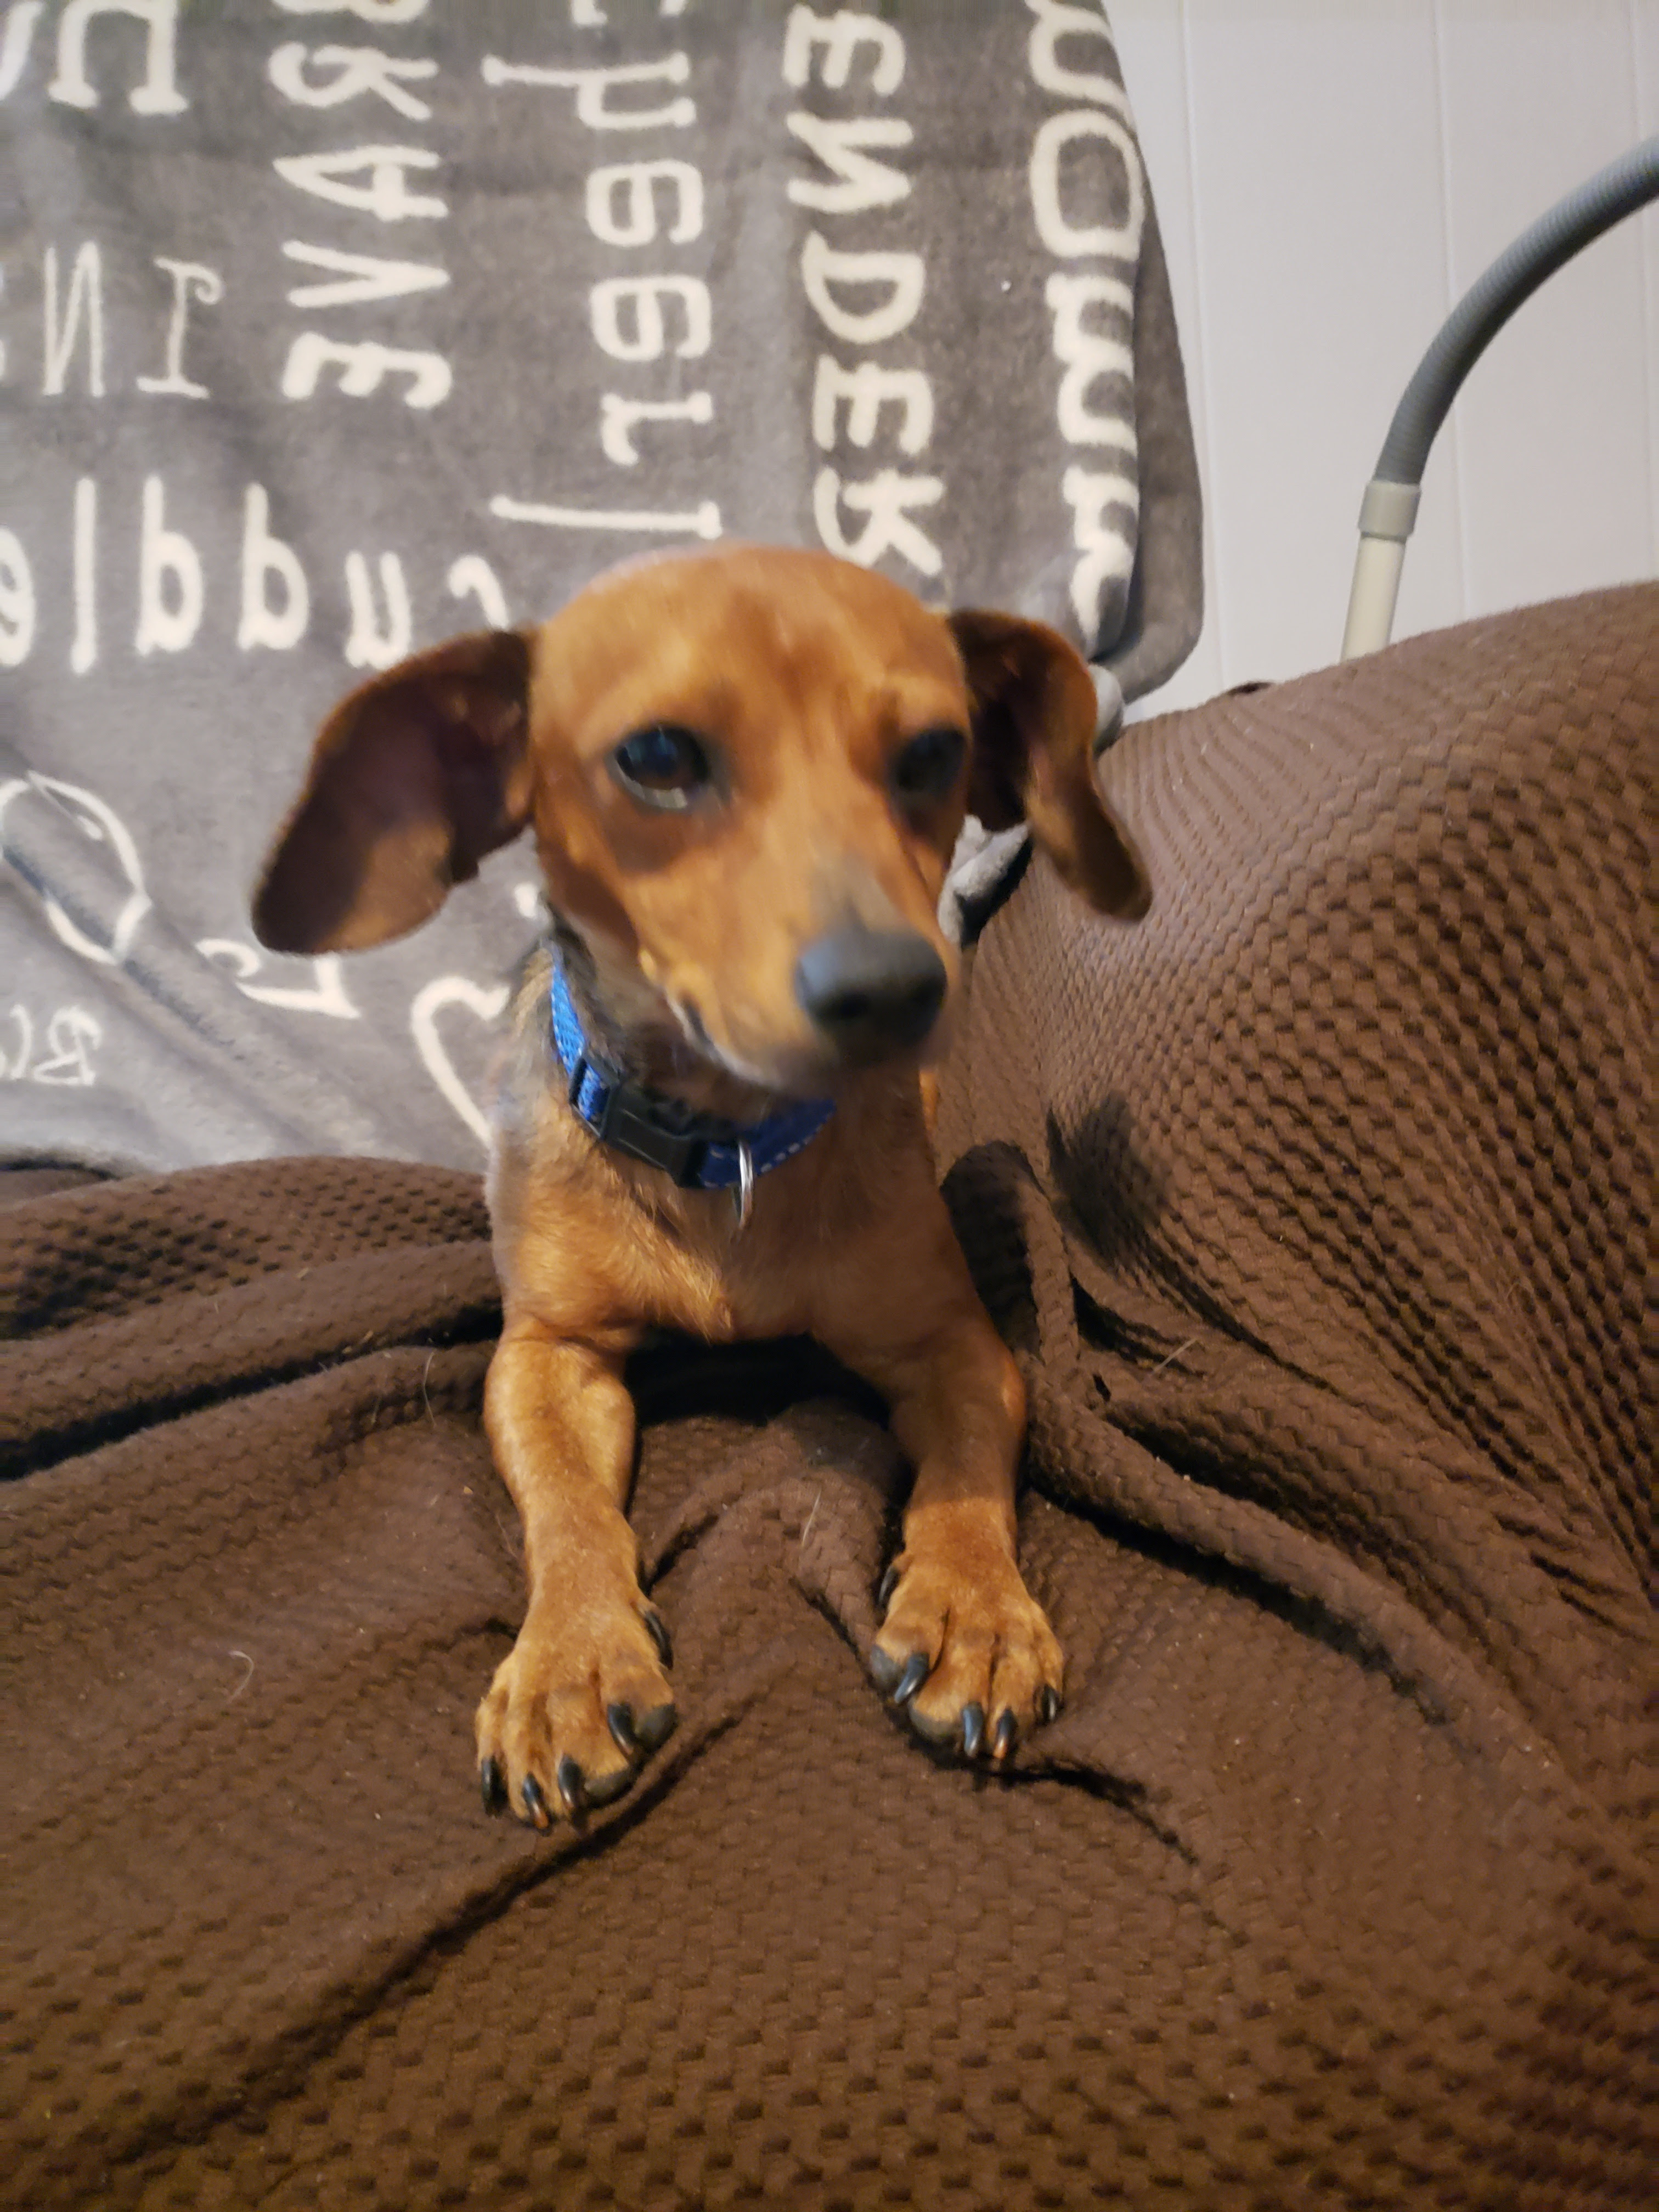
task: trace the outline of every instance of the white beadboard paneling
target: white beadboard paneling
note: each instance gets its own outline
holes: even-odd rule
[[[1626,222],[1572,261],[1523,307],[1473,372],[1455,407],[1467,608],[1479,614],[1650,573],[1654,556],[1641,231]],[[1535,216],[1638,138],[1628,0],[1576,0],[1572,9],[1517,9],[1503,29],[1500,70],[1491,13],[1442,2],[1440,37],[1451,281],[1457,297]]]
[[[1644,343],[1650,468],[1649,483],[1650,509],[1656,536],[1659,538],[1659,206],[1651,206],[1632,222],[1638,235],[1643,264],[1644,315]],[[1659,0],[1629,0],[1633,76],[1637,94],[1639,136],[1644,140],[1659,133]],[[1659,568],[1658,552],[1654,565]]]
[[[1224,680],[1284,677],[1332,658],[1346,604],[1346,567],[1359,497],[1390,409],[1425,328],[1432,329],[1444,297],[1444,238],[1435,112],[1435,52],[1431,0],[1384,9],[1284,0],[1270,12],[1224,0],[1188,0],[1188,50],[1220,647]],[[1445,556],[1432,530],[1415,549],[1425,567]]]
[[[1166,239],[1206,492],[1209,604],[1205,634],[1189,666],[1147,707],[1181,704],[1251,676],[1285,677],[1330,662],[1339,649],[1360,496],[1395,405],[1424,349],[1467,284],[1546,206],[1638,138],[1659,130],[1659,0],[1107,0]],[[1652,572],[1659,560],[1659,212],[1615,231],[1548,284],[1494,343],[1437,442],[1404,574],[1396,635],[1442,626],[1469,614]]]
[[[1184,23],[1176,0],[1115,0],[1109,12],[1154,196],[1182,344],[1200,479],[1207,486],[1211,475],[1203,370],[1204,338],[1194,214]],[[1158,711],[1194,704],[1213,696],[1224,685],[1214,599],[1213,533],[1206,528],[1206,620],[1197,646],[1176,676],[1146,704],[1144,711]]]

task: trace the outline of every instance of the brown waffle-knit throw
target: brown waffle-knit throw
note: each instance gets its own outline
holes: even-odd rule
[[[683,1726],[647,1785],[574,1846],[483,1819],[471,1779],[471,1711],[521,1606],[515,1528],[477,1420],[495,1309],[477,1186],[454,1173],[334,1160],[239,1166],[31,1200],[5,1217],[13,1319],[0,1386],[5,1454],[0,2203],[9,2206],[702,2206],[1593,2207],[1651,2202],[1653,1991],[1648,1565],[1652,1404],[1639,1341],[1643,1219],[1652,1190],[1649,938],[1659,592],[1640,588],[1486,623],[1136,731],[1107,763],[1158,893],[1139,929],[1092,923],[1036,867],[983,943],[945,1116],[952,1202],[988,1301],[1024,1359],[1034,1413],[1023,1555],[1069,1653],[1068,1704],[1002,1784],[931,1762],[862,1676],[896,1469],[884,1433],[848,1403],[779,1407],[779,1376],[749,1361],[720,1384],[744,1413],[655,1402],[635,1507],[649,1574],[675,1633]]]

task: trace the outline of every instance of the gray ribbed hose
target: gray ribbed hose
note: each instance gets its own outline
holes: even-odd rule
[[[1358,548],[1341,654],[1345,660],[1387,645],[1391,634],[1405,546],[1416,519],[1422,476],[1431,444],[1462,382],[1492,337],[1542,282],[1603,232],[1659,195],[1659,136],[1638,144],[1559,202],[1528,229],[1487,269],[1449,318],[1427,350],[1398,406],[1362,504]]]

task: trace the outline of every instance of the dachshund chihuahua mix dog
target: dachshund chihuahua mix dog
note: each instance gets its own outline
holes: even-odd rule
[[[958,963],[936,910],[966,812],[995,830],[1024,818],[1066,880],[1101,912],[1132,917],[1147,904],[1141,868],[1095,788],[1096,692],[1083,659],[1054,631],[1001,613],[933,614],[884,577],[816,552],[741,546],[635,562],[601,577],[539,629],[468,636],[421,654],[363,684],[329,719],[254,902],[258,935],[271,949],[306,954],[372,946],[415,928],[491,850],[532,829],[553,923],[514,1005],[488,1187],[505,1319],[483,1411],[496,1464],[522,1517],[528,1582],[526,1617],[478,1711],[476,1735],[483,1801],[542,1827],[617,1796],[675,1725],[669,1635],[641,1588],[627,1509],[636,1430],[623,1364],[647,1333],[664,1328],[715,1341],[809,1334],[880,1391],[915,1476],[869,1668],[877,1684],[929,1741],[997,1763],[1061,1700],[1063,1656],[1017,1565],[1014,1498],[1025,1409],[1019,1373],[977,1298],[935,1181],[921,1071],[939,1048]]]

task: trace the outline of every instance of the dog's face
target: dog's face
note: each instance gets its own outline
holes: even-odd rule
[[[1139,867],[1091,782],[1096,695],[1085,667],[1062,640],[1040,626],[996,615],[935,616],[886,579],[825,555],[746,547],[635,564],[599,579],[538,631],[459,640],[382,675],[343,702],[319,738],[308,787],[275,852],[254,907],[260,938],[273,948],[311,951],[372,945],[414,927],[493,846],[532,825],[552,908],[586,945],[605,1009],[629,1032],[667,1034],[696,1058],[764,1088],[801,1094],[831,1087],[845,1069],[925,1052],[936,1039],[957,963],[935,918],[948,860],[969,807],[994,828],[1025,816],[1074,885],[1107,912],[1139,913],[1146,902]]]
[[[593,956],[604,1001],[631,1028],[665,1008],[688,1041],[734,1074],[770,1088],[805,1091],[823,1086],[840,1066],[920,1048],[930,1035],[955,968],[934,914],[966,803],[970,712],[963,667],[948,629],[902,591],[851,565],[754,552],[724,560],[660,562],[605,580],[583,594],[533,640],[531,694],[532,818],[554,909],[572,922]]]

